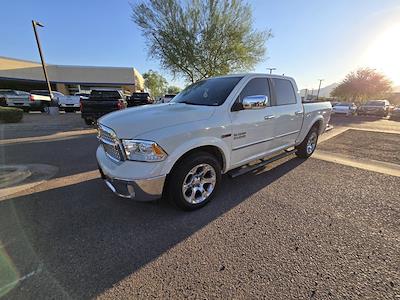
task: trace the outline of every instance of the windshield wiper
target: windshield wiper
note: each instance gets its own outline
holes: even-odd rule
[[[206,106],[215,106],[219,105],[217,103],[211,104],[201,103],[197,103],[186,101],[181,101],[176,103],[182,103],[190,105]]]

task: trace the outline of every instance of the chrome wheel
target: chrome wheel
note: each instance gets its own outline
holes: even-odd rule
[[[216,171],[211,165],[203,163],[205,164],[200,164],[192,168],[185,177],[182,187],[182,192],[185,200],[189,203],[194,204],[198,204],[206,200],[210,196],[214,189],[216,184]]]
[[[308,155],[310,155],[314,150],[316,148],[317,138],[318,137],[316,132],[315,131],[311,133],[307,142],[307,146],[306,149]]]

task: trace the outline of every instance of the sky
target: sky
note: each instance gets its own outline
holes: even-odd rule
[[[249,0],[253,10],[254,26],[258,30],[271,29],[274,37],[266,42],[267,50],[266,59],[255,67],[254,71],[265,73],[267,67],[277,68],[276,73],[294,77],[298,83],[299,88],[317,88],[319,79],[325,79],[322,86],[341,81],[347,73],[359,67],[371,67],[385,73],[396,85],[400,85],[400,0],[284,0],[280,1],[258,0]],[[41,22],[46,26],[39,31],[46,62],[50,64],[134,67],[143,73],[150,69],[159,71],[173,84],[184,86],[185,82],[180,78],[173,78],[168,71],[161,69],[158,61],[149,59],[144,39],[139,29],[130,19],[131,9],[128,0],[1,0],[0,7],[1,16],[0,21],[0,56],[39,61],[39,57],[31,24],[32,18]],[[133,3],[139,0],[129,1]]]

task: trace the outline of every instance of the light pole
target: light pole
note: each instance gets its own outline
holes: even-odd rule
[[[275,68],[265,68],[270,71],[270,74],[272,74],[272,71],[277,69]]]
[[[319,86],[317,94],[317,101],[319,97],[320,87],[321,89],[321,84],[324,79],[319,79]]]
[[[32,20],[32,24],[39,52],[41,60],[43,70],[47,86],[48,89],[51,102],[53,102],[53,100],[50,82],[49,81],[46,69],[46,67],[43,54],[42,51],[38,34],[35,26],[44,27],[44,25],[37,21]]]

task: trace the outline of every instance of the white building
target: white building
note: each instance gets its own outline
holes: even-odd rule
[[[115,88],[133,92],[144,90],[144,80],[141,74],[133,67],[109,67],[87,66],[48,65],[47,65],[47,69],[49,80],[53,89],[61,92],[65,94],[73,94],[77,92],[84,92],[96,88]],[[0,56],[0,89],[7,88],[28,91],[35,89],[46,89],[46,84],[41,63],[37,62],[10,58]]]

